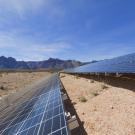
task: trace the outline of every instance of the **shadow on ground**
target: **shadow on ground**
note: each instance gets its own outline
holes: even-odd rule
[[[67,94],[68,98],[68,101],[66,102],[64,102],[66,110],[66,111],[70,112],[71,116],[75,115],[79,124],[79,128],[75,129],[77,130],[71,131],[71,135],[87,135],[86,131],[85,130],[83,124],[84,126],[84,122],[80,120],[80,119],[74,107],[74,104],[76,104],[71,102],[73,101],[71,101],[69,96],[68,95],[67,91],[65,89],[64,85],[62,83],[61,81],[62,89],[62,91]]]
[[[103,82],[110,85],[115,87],[124,88],[132,91],[135,92],[135,80],[134,76],[126,76],[122,77],[112,76],[98,75],[94,75],[80,74],[73,74],[71,75],[75,75],[79,77],[83,77],[88,79],[92,79],[96,81]]]

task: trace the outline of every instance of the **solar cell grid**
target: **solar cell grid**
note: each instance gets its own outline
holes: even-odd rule
[[[28,135],[39,135],[56,134],[59,132],[60,134],[58,135],[68,135],[66,122],[64,113],[63,104],[60,91],[59,82],[57,76],[53,76],[50,80],[50,82],[45,89],[39,92],[38,95],[36,95],[33,97],[28,101],[21,104],[19,108],[17,106],[17,108],[12,115],[4,119],[0,122],[0,134],[3,135]],[[22,109],[20,108],[21,106],[22,108]]]
[[[111,73],[135,73],[135,53],[133,54],[131,54],[119,57],[113,59],[100,61],[95,63],[88,64],[83,66],[81,66],[77,68],[66,70],[65,70],[66,72],[81,73],[99,72],[102,73],[106,72]]]

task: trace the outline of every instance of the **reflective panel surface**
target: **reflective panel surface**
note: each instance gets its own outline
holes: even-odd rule
[[[108,60],[104,60],[99,62],[94,63],[82,66],[80,66],[80,67],[68,70],[64,70],[67,72],[82,72],[86,73],[93,72],[101,72],[116,73],[135,73],[135,54],[131,54],[129,55],[123,56]]]
[[[8,115],[6,114],[0,117],[0,134],[3,135],[51,135],[59,134],[60,135],[68,135],[67,126],[65,118],[62,99],[60,89],[58,75],[54,75],[49,81],[46,87],[37,93],[30,99],[29,100],[22,103],[13,110],[8,113]]]

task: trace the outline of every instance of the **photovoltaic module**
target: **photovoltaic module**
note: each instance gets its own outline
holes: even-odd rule
[[[22,103],[18,106],[12,111],[9,112],[8,115],[6,114],[1,117],[0,118],[0,135],[67,135],[69,134],[65,117],[64,107],[61,95],[60,88],[59,80],[57,74],[50,79],[50,80],[46,87],[39,92],[34,95],[31,99]]]
[[[95,73],[93,72],[106,73],[104,72],[111,73],[135,73],[135,53],[133,54],[131,54],[119,57],[112,59],[105,60],[94,63],[89,64],[75,68],[67,70],[64,71],[66,72],[81,73],[93,73],[91,72]]]

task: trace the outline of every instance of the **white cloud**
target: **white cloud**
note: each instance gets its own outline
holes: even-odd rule
[[[48,1],[50,0],[0,0],[0,8],[3,12],[4,10],[7,11],[16,13],[21,16],[22,16],[30,11],[30,12],[34,12],[42,9],[43,6],[48,6],[50,2]]]
[[[19,37],[15,34],[11,33],[0,32],[0,55],[4,55],[9,57],[10,56],[17,58],[19,60],[41,60],[48,59],[50,57],[59,57],[59,55],[60,53],[65,51],[66,53],[71,47],[72,46],[68,43],[63,41],[49,42],[50,43],[46,42],[42,43],[33,41],[33,40],[26,39],[23,37]]]
[[[30,17],[28,16],[34,16],[43,15],[43,19],[44,17],[49,21],[54,22],[55,20],[55,24],[60,23],[58,22],[62,21],[65,16],[65,9],[60,3],[61,0],[59,2],[52,0],[0,0],[0,21],[2,21],[0,25],[7,23],[10,23],[10,19],[13,17],[14,19],[14,17],[20,21],[21,20],[26,20]],[[17,21],[16,19],[15,21]]]

